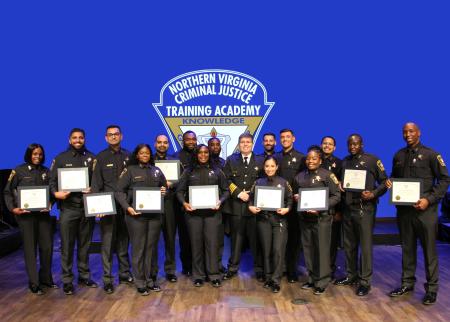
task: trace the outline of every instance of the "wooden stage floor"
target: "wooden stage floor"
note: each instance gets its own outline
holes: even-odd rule
[[[424,274],[422,257],[420,255],[417,276],[418,280],[415,292],[401,298],[393,299],[385,295],[394,287],[399,286],[400,278],[401,250],[399,246],[376,246],[374,253],[375,264],[372,291],[367,297],[358,298],[351,287],[339,287],[331,285],[324,295],[318,296],[309,291],[301,290],[300,283],[306,279],[302,275],[299,283],[291,284],[283,281],[281,292],[274,294],[266,290],[252,276],[250,270],[250,256],[247,252],[239,277],[225,283],[218,290],[207,284],[201,288],[194,288],[190,280],[179,273],[179,281],[173,284],[165,281],[164,275],[160,272],[159,280],[163,290],[159,293],[152,293],[146,297],[139,296],[134,288],[126,285],[117,285],[115,294],[106,295],[101,288],[91,289],[76,286],[76,293],[72,296],[65,296],[61,290],[48,290],[42,297],[31,294],[26,287],[27,282],[21,249],[0,259],[0,321],[7,321],[162,321],[333,321],[450,321],[450,244],[438,244],[440,265],[440,290],[437,304],[429,307],[422,305]],[[101,282],[101,260],[99,254],[91,254],[90,260],[94,280]],[[54,251],[54,279],[59,282],[60,274],[60,252]],[[297,298],[307,299],[308,304],[292,305],[291,300]],[[343,253],[339,253],[339,264],[343,264]]]

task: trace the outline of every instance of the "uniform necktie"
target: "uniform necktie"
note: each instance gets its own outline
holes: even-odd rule
[[[244,165],[247,166],[248,166],[248,158],[246,155],[244,158]]]

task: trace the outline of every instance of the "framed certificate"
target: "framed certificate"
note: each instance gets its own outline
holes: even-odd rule
[[[423,181],[421,179],[403,178],[391,178],[392,185],[391,192],[391,196],[390,200],[392,204],[397,205],[414,205],[420,198],[422,194],[423,185]]]
[[[284,187],[255,186],[255,190],[254,205],[259,208],[263,210],[270,211],[275,211],[281,208],[284,208]]]
[[[133,207],[136,212],[145,213],[164,213],[164,201],[163,197],[161,193],[160,187],[137,187],[133,189]]]
[[[329,208],[329,187],[318,187],[316,188],[300,188],[298,192],[299,198],[297,208],[298,211],[306,211],[310,210],[321,211],[327,211]]]
[[[86,217],[90,217],[95,216],[100,214],[107,215],[116,215],[116,208],[114,196],[114,192],[105,192],[103,193],[99,193],[85,194],[83,195],[85,214]]]
[[[348,169],[344,169],[344,173],[343,188],[344,189],[348,191],[364,191],[366,183],[367,171],[365,170]]]
[[[180,164],[181,164],[179,160],[155,160],[155,166],[159,168],[163,173],[167,181],[175,182],[179,180],[180,174]]]
[[[32,211],[40,211],[45,209],[49,209],[50,205],[49,198],[49,186],[17,186],[18,198],[18,207],[25,210]]]
[[[189,186],[189,202],[193,209],[208,209],[215,208],[219,202],[219,198],[218,185],[204,185],[200,186]]]
[[[78,168],[57,168],[58,174],[58,190],[61,191],[76,192],[80,192],[84,190],[89,188],[89,175],[87,167],[82,167]]]

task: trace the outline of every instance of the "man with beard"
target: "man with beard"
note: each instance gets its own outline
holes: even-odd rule
[[[217,168],[223,170],[224,164],[225,166],[225,161],[224,159],[220,157],[221,151],[221,143],[219,138],[215,137],[211,137],[208,141],[208,148],[210,152],[211,162],[212,165]]]
[[[266,157],[275,154],[276,139],[276,135],[274,133],[268,132],[263,135],[263,141],[262,143],[264,148],[264,152],[261,155],[261,156]]]

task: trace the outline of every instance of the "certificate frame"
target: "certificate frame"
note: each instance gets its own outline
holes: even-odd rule
[[[181,173],[181,164],[180,160],[155,160],[155,166],[159,168],[163,173],[167,181],[174,182],[180,181],[179,180]],[[159,164],[166,164],[174,166],[176,166],[176,179],[172,179],[174,178],[168,176],[158,165]]]
[[[285,208],[284,205],[284,197],[285,191],[284,187],[268,186],[255,186],[254,206],[255,206],[259,208],[264,211],[276,211],[281,208]],[[272,207],[260,206],[258,207],[258,199],[260,196],[260,191],[262,191],[263,190],[281,191],[280,205],[281,206],[276,208]]]
[[[96,193],[84,194],[83,196],[85,215],[85,217],[93,217],[100,214],[105,215],[116,215],[117,213],[116,205],[115,201],[114,194],[113,192],[102,192],[100,193]],[[112,211],[97,211],[88,208],[88,199],[97,197],[98,196],[110,196],[112,205]]]
[[[216,207],[219,200],[219,192],[218,185],[202,185],[198,186],[189,186],[189,202],[192,208],[196,209],[211,209]],[[200,190],[201,189],[214,189],[215,200],[213,200],[209,203],[201,205],[196,205],[192,203],[193,197],[195,193],[196,190]]]
[[[345,178],[347,173],[351,173],[348,171],[365,171],[365,185],[367,184],[367,177],[368,173],[367,170],[363,169],[344,169],[344,174],[342,182],[342,187],[345,191],[354,192],[361,192],[366,190],[365,186],[363,189],[361,188],[355,188],[347,187],[345,186],[350,184],[348,182],[346,185],[345,181],[346,182]]]
[[[88,167],[78,167],[76,168],[59,168],[57,169],[58,175],[58,191],[77,192],[81,192],[84,190],[89,188],[89,171]],[[71,189],[63,189],[62,184],[62,173],[64,172],[68,172],[70,171],[77,171],[82,172],[82,176],[84,177],[86,185],[85,187],[79,187]]]
[[[30,211],[39,211],[43,210],[48,209],[50,208],[49,187],[50,186],[19,186],[17,187],[18,199],[18,207],[25,210]],[[45,190],[46,202],[46,203],[45,207],[34,207],[30,208],[25,205],[22,208],[22,201],[23,203],[22,196],[22,191],[24,191],[25,190]]]
[[[328,211],[329,209],[329,187],[314,187],[312,188],[299,188],[298,192],[299,196],[299,201],[297,204],[297,211],[302,212],[310,210],[319,211]],[[325,192],[326,198],[324,207],[303,207],[301,202],[302,194],[303,192],[312,191],[318,191],[320,190],[324,190]]]
[[[133,202],[132,206],[135,211],[141,213],[164,213],[164,198],[161,194],[161,188],[159,187],[134,187],[133,190]],[[159,209],[148,209],[143,208],[143,205],[137,205],[136,202],[137,198],[136,198],[138,191],[154,191],[156,194],[156,190],[159,193],[160,199],[159,205]]]
[[[398,196],[394,196],[394,187],[395,183],[408,182],[415,183],[419,183],[419,191],[420,189],[419,196],[419,200],[423,193],[423,180],[419,178],[389,178],[392,183],[392,187],[390,190],[390,203],[394,205],[407,205],[412,206],[418,201],[414,202],[402,201],[398,200]]]

